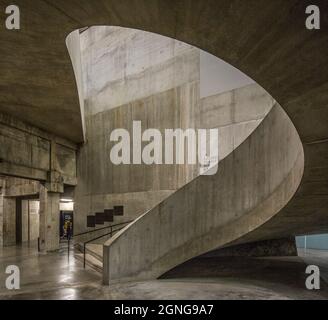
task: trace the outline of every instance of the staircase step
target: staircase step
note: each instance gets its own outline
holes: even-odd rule
[[[86,264],[92,268],[99,272],[102,272],[103,266],[103,245],[101,244],[95,244],[91,243],[86,245]],[[83,250],[84,246],[83,243],[78,243],[76,247],[76,252],[75,250],[74,257],[78,260],[82,262],[83,262]]]
[[[99,244],[89,243],[91,244],[87,244],[86,248],[87,252],[88,253],[101,262],[103,261],[103,244]]]
[[[102,262],[103,258],[103,244],[89,243],[86,246],[86,253],[92,256],[96,259]],[[75,247],[76,248],[76,252],[78,251],[83,254],[84,246],[85,245],[81,242],[82,243],[77,243]]]
[[[124,214],[124,206],[114,206],[114,215],[117,216],[123,216]]]
[[[86,254],[86,264],[95,270],[101,273],[102,273],[103,267],[103,263],[101,262],[97,259],[91,255],[90,254]],[[75,253],[74,256],[75,258],[83,263],[83,254],[81,253]]]

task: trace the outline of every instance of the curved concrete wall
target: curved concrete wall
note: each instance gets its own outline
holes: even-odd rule
[[[218,94],[200,97],[200,87],[203,81],[208,87],[208,81],[219,82],[232,74],[234,79],[241,78],[237,85],[244,85],[244,76],[220,60],[200,61],[207,54],[191,46],[169,38],[137,30],[113,27],[92,27],[82,33],[80,38],[84,89],[86,136],[86,142],[80,150],[78,160],[78,176],[79,182],[75,194],[75,218],[76,230],[83,231],[86,227],[86,216],[116,205],[124,205],[126,215],[116,219],[115,223],[134,219],[153,207],[199,174],[199,165],[113,165],[109,158],[110,150],[114,143],[109,141],[109,135],[116,128],[126,128],[132,138],[132,121],[137,120],[142,122],[142,129],[155,128],[161,130],[173,128],[219,128],[219,155],[221,160],[233,151],[258,125],[274,104],[274,100],[261,88],[255,84]],[[224,72],[206,79],[206,70],[217,65],[225,67]],[[227,88],[220,85],[207,92],[213,93]],[[233,88],[232,81],[229,88]]]
[[[119,280],[130,280],[156,278],[177,265],[195,256],[202,254],[239,238],[262,225],[283,208],[297,190],[303,174],[304,162],[303,148],[298,135],[292,123],[280,106],[276,104],[272,110],[255,131],[232,153],[219,163],[219,170],[215,176],[199,176],[153,209],[142,216],[106,243],[104,247],[104,283]]]

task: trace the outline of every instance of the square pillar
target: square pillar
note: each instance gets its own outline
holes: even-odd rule
[[[3,197],[3,246],[15,246],[16,244],[16,198],[13,198]]]
[[[40,224],[39,226],[40,230],[39,234],[40,242],[40,248],[41,252],[47,252],[54,251],[59,249],[59,243],[60,239],[59,234],[60,208],[60,193],[49,192],[45,186],[41,185],[40,188]]]
[[[2,185],[0,180],[0,248],[3,247],[3,207],[4,203],[3,190]]]

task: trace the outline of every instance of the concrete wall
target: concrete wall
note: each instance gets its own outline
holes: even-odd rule
[[[187,83],[199,82],[199,51],[191,46],[175,40],[157,35],[137,30],[113,27],[92,27],[81,34],[82,67],[85,86],[84,90],[86,99],[86,114],[94,114],[124,105],[132,101],[136,101],[180,86]]]
[[[22,242],[32,241],[37,240],[40,236],[40,246],[42,251],[46,252],[59,249],[59,224],[60,194],[57,192],[51,192],[47,187],[47,183],[43,184],[38,181],[11,177],[5,177],[0,180],[3,184],[3,206],[0,205],[0,223],[2,219],[1,227],[3,231],[3,246],[10,246],[16,244],[16,200],[19,199],[22,207],[22,238]],[[40,198],[40,200],[33,200]]]
[[[250,83],[239,71],[229,69],[224,73],[205,75],[213,60],[200,59],[205,54],[193,47],[175,40],[157,35],[136,30],[113,27],[92,27],[81,34],[82,67],[84,83],[85,107],[86,142],[79,152],[78,161],[78,185],[75,192],[76,231],[84,231],[86,224],[86,216],[116,205],[124,205],[126,209],[125,218],[118,218],[115,222],[127,221],[135,218],[151,208],[197,176],[200,170],[199,166],[177,165],[124,165],[114,166],[109,159],[110,150],[114,143],[109,142],[109,135],[115,128],[125,128],[132,134],[132,120],[142,121],[142,129],[155,128],[161,130],[173,128],[219,128],[219,155],[222,159],[241,143],[260,122],[273,105],[273,99],[263,90],[254,84],[239,90],[216,95],[227,88],[219,85],[203,90],[203,96],[200,100],[200,74],[206,86],[212,82],[220,83],[227,75],[234,73],[233,79],[241,79],[236,86],[241,86]],[[234,88],[232,81],[228,89]],[[225,64],[217,59],[216,63]]]
[[[6,177],[4,178],[5,186],[5,195],[8,197],[16,197],[33,196],[37,196],[39,192],[40,188],[40,182],[38,181],[31,180],[18,178],[10,177]]]
[[[38,239],[39,235],[39,213],[40,205],[38,201],[30,201],[30,240],[33,241]]]
[[[109,143],[109,135],[115,128],[125,128],[132,134],[132,120],[142,121],[142,130],[149,128],[188,128],[197,127],[195,115],[199,101],[199,51],[188,45],[161,36],[129,29],[101,27],[87,29],[81,36],[82,64],[84,81],[86,128],[86,142],[80,151],[78,161],[78,185],[75,192],[76,230],[82,232],[86,225],[86,215],[101,211],[114,205],[125,205],[125,217],[114,218],[116,223],[133,219],[151,208],[197,175],[198,166],[176,165],[151,166],[141,165],[124,165],[114,166],[109,159],[110,150],[114,143]]]
[[[47,181],[51,179],[61,183],[72,185],[76,185],[76,145],[64,139],[60,138],[60,131],[57,136],[53,135],[27,124],[7,115],[0,114],[0,173],[9,176],[14,176],[42,181]],[[53,173],[49,176],[49,172]]]
[[[16,199],[14,198],[10,198],[4,197],[3,202],[3,245],[5,246],[9,246],[16,245]]]
[[[203,97],[200,101],[199,124],[200,128],[219,128],[219,159],[222,160],[241,144],[255,129],[272,108],[275,102],[274,100],[266,91],[256,84],[249,84],[249,85],[222,93],[207,97]]]
[[[41,251],[53,251],[59,249],[59,235],[60,197],[59,193],[55,193],[49,192],[42,184],[40,187],[40,208],[39,212],[40,216],[40,234],[39,232],[40,240],[40,247]]]
[[[0,178],[0,249],[3,245],[3,225],[4,213],[3,209],[4,205],[4,198],[5,186],[5,182],[4,180]]]
[[[69,202],[65,203],[66,202],[60,202],[60,211],[74,211],[74,204],[73,202]]]
[[[23,168],[32,168],[29,173],[36,178],[46,180],[46,173],[49,169],[50,161],[50,142],[35,135],[27,133],[2,123],[0,123],[0,158],[4,161],[1,165],[1,172],[5,174],[10,174],[9,170],[11,166],[13,172],[19,171],[19,167],[23,172]],[[27,177],[28,173],[20,175],[24,175]]]

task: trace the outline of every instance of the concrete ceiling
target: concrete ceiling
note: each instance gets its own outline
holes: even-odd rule
[[[115,25],[135,28],[158,33],[189,43],[213,54],[235,66],[263,86],[281,105],[290,117],[299,133],[305,152],[305,174],[299,190],[286,209],[258,232],[258,236],[270,230],[273,236],[295,233],[327,231],[328,227],[328,47],[328,1],[284,0],[267,1],[257,0],[179,0],[175,1],[159,0],[25,0],[15,0],[16,4],[20,6],[22,18],[22,31],[8,31],[0,29],[0,66],[0,111],[9,113],[30,123],[76,141],[82,141],[82,126],[75,83],[71,65],[65,45],[65,38],[69,32],[81,27],[95,25]],[[321,9],[321,30],[306,30],[305,25],[305,7],[310,4],[318,4]],[[1,8],[12,2],[0,0]],[[0,10],[1,20],[5,19],[4,10]]]
[[[44,1],[33,0],[15,1],[15,4],[19,6],[21,14],[21,30],[6,30],[4,26],[6,6],[13,2],[0,0],[0,20],[2,25],[0,35],[0,111],[14,116],[28,123],[79,143],[83,139],[81,117],[74,75],[72,67],[65,43],[66,36],[76,28],[76,22],[65,14]]]

